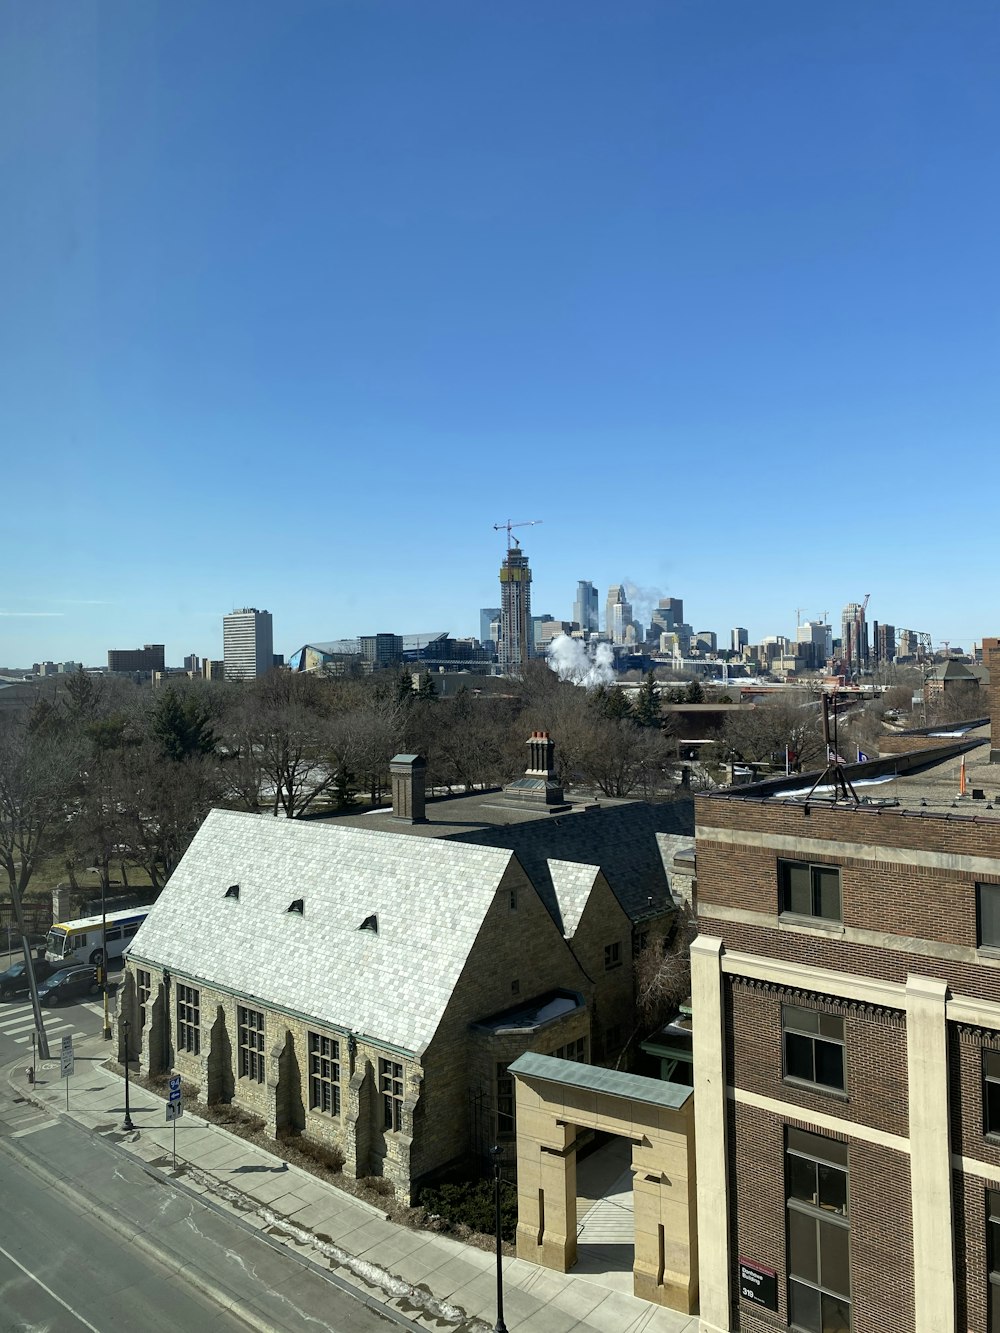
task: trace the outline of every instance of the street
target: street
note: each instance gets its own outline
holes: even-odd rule
[[[176,1184],[164,1181],[78,1126],[14,1098],[5,1086],[0,1093],[0,1285],[3,1295],[0,1332],[33,1329],[54,1333],[157,1333],[186,1328],[196,1333],[227,1333],[249,1327],[281,1333],[388,1333],[390,1322],[239,1222]]]

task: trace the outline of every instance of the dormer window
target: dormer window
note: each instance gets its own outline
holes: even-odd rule
[[[286,911],[286,913],[297,914],[302,916],[304,912],[304,900],[300,898],[292,901]]]
[[[372,914],[364,919],[358,930],[369,931],[377,935],[379,930],[377,914]]]
[[[233,884],[228,887],[225,892],[224,897],[238,900],[240,895],[240,888],[239,884]]]

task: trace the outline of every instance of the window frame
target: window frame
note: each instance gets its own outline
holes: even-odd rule
[[[621,941],[615,941],[604,946],[604,969],[606,973],[622,966],[621,951]]]
[[[341,1069],[339,1040],[326,1034],[308,1030],[307,1035],[308,1073],[309,1079],[309,1110],[334,1117],[341,1116]]]
[[[178,1049],[196,1056],[200,1056],[200,989],[178,982],[176,998],[176,1039]]]
[[[977,948],[989,950],[995,950],[1000,954],[1000,929],[995,940],[988,940],[983,938],[983,910],[982,912],[984,890],[989,891],[1000,899],[1000,883],[993,883],[986,881],[977,881],[975,885],[976,897],[976,930]],[[1000,903],[998,903],[996,915],[1000,919]]]
[[[786,1275],[788,1327],[798,1333],[819,1333],[824,1326],[822,1311],[824,1298],[846,1306],[848,1328],[852,1327],[850,1174],[848,1144],[786,1124],[785,1130],[784,1163],[786,1253]],[[835,1242],[831,1239],[841,1231],[846,1232],[846,1240],[840,1262],[846,1263],[847,1291],[838,1290],[824,1275],[824,1236],[828,1247]],[[815,1276],[793,1272],[793,1252],[798,1246],[793,1237],[793,1228],[803,1230],[808,1238],[811,1222],[814,1239]],[[820,1322],[813,1324],[795,1321],[792,1313],[795,1287],[815,1293]],[[802,1162],[815,1166],[814,1199],[808,1199],[793,1192],[795,1175],[802,1175]],[[844,1200],[842,1208],[824,1205],[822,1201],[824,1185],[832,1182],[831,1172],[842,1177],[842,1191],[830,1192],[828,1198]],[[838,1257],[827,1250],[826,1266],[837,1266]],[[829,1178],[824,1182],[824,1171]]]
[[[145,1027],[148,1006],[152,992],[152,980],[150,970],[137,968],[135,972],[137,1005],[140,1031]]]
[[[987,1327],[990,1333],[1000,1333],[1000,1190],[986,1189],[986,1254],[987,1276]]]
[[[1000,1140],[1000,1049],[985,1046],[981,1047],[981,1067],[983,1090],[983,1115],[984,1135],[994,1140]],[[990,1107],[991,1097],[990,1088],[995,1088],[995,1127],[991,1123]]]
[[[265,1012],[242,1005],[237,1005],[238,1073],[239,1078],[260,1084],[264,1084]]]
[[[842,1015],[791,1003],[781,1002],[782,1078],[784,1082],[844,1097],[848,1095],[845,1019]],[[788,1036],[800,1041],[810,1043],[813,1078],[790,1072]],[[817,1077],[819,1066],[817,1046],[839,1048],[841,1080],[839,1084],[826,1081]],[[815,1030],[811,1031],[808,1023],[792,1018],[792,1014],[815,1016]],[[825,1019],[828,1026],[839,1025],[840,1036],[822,1031]]]
[[[383,1130],[401,1133],[403,1125],[403,1111],[405,1072],[402,1062],[379,1057],[379,1088],[383,1103]]]
[[[778,899],[779,915],[811,922],[826,923],[831,926],[843,926],[843,895],[842,866],[834,863],[803,861],[786,858],[777,858]],[[791,905],[791,895],[790,872],[794,869],[805,869],[809,875],[810,911],[803,911]],[[822,913],[822,890],[819,877],[824,873],[837,872],[837,915],[833,916]]]

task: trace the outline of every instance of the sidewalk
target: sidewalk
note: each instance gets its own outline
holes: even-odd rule
[[[53,1114],[66,1115],[91,1132],[116,1142],[120,1149],[169,1179],[173,1179],[310,1259],[367,1298],[376,1297],[414,1326],[465,1333],[491,1333],[496,1315],[495,1256],[436,1233],[417,1231],[389,1222],[373,1207],[275,1156],[185,1111],[177,1126],[177,1173],[173,1171],[172,1127],[165,1122],[164,1101],[133,1083],[130,1090],[131,1116],[139,1133],[127,1134],[121,1130],[124,1108],[122,1079],[102,1067],[111,1045],[98,1036],[75,1043],[76,1073],[70,1080],[70,1109],[67,1114],[65,1082],[58,1077],[58,1058],[39,1067],[35,1089],[27,1089],[23,1059],[8,1068],[8,1081],[19,1096],[28,1096]],[[626,1292],[601,1285],[593,1276],[563,1275],[517,1259],[504,1259],[504,1315],[510,1333],[697,1333],[699,1318],[653,1306]]]

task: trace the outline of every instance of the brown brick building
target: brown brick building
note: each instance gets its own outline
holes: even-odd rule
[[[881,782],[857,784],[855,799],[835,799],[829,786],[811,794],[788,780],[696,798],[696,908],[701,932],[692,949],[701,1310],[702,1332],[786,1330],[869,1333],[1000,1333],[1000,811],[989,792],[958,797],[958,753],[970,745],[957,742],[946,757],[936,750],[900,778],[885,760]],[[988,780],[988,750],[970,750],[978,781]]]

